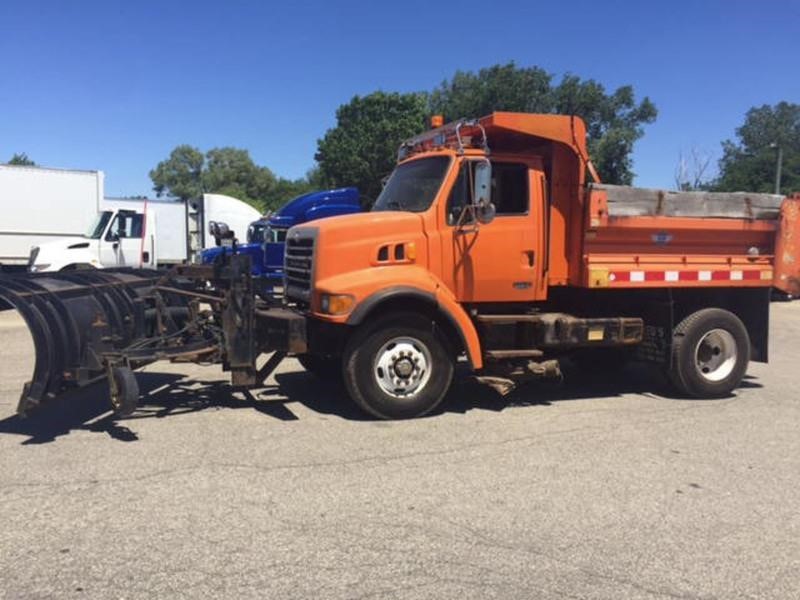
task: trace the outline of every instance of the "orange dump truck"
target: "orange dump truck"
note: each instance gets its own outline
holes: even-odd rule
[[[421,416],[439,404],[450,386],[457,358],[463,356],[471,369],[492,382],[559,372],[554,361],[564,356],[606,365],[632,356],[663,364],[680,393],[697,398],[727,395],[740,383],[750,360],[767,361],[769,296],[775,273],[775,235],[782,198],[770,194],[671,194],[584,181],[594,170],[587,154],[585,124],[577,117],[496,112],[478,120],[453,123],[418,136],[401,146],[398,164],[371,212],[311,223],[290,230],[287,243],[285,295],[305,321],[308,347],[300,359],[307,369],[321,374],[342,372],[348,392],[361,407],[380,418]]]
[[[290,229],[286,238],[284,299],[279,307],[254,295],[247,257],[223,255],[215,264],[176,267],[169,275],[143,271],[49,274],[0,281],[0,301],[19,309],[32,329],[37,355],[36,369],[19,402],[22,413],[70,386],[88,384],[105,374],[109,378],[113,408],[124,415],[135,408],[139,393],[131,370],[158,359],[222,363],[237,387],[259,386],[285,355],[296,355],[305,368],[323,378],[342,378],[351,398],[366,411],[381,418],[415,417],[433,410],[446,395],[459,362],[501,391],[531,377],[560,376],[559,359],[610,368],[632,358],[659,363],[682,395],[701,398],[725,396],[739,385],[751,360],[767,362],[769,301],[773,282],[788,287],[793,277],[798,200],[763,194],[670,193],[600,184],[587,154],[585,124],[577,117],[497,112],[480,119],[447,124],[406,142],[372,212],[313,221]],[[270,353],[270,359],[257,367],[258,357]]]

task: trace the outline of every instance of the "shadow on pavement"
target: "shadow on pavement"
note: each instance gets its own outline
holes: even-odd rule
[[[108,399],[108,387],[106,383],[98,383],[82,389],[75,389],[47,403],[26,417],[15,415],[0,420],[0,434],[15,434],[29,437],[22,444],[40,444],[53,441],[58,437],[69,434],[72,430],[82,430],[107,433],[110,437],[122,441],[136,441],[138,436],[110,413]],[[181,375],[157,373],[140,373],[137,377],[143,396],[152,390],[173,384]]]
[[[27,436],[22,444],[40,444],[50,442],[73,431],[87,431],[103,433],[118,441],[130,442],[139,440],[137,434],[130,427],[138,420],[171,417],[213,409],[251,409],[281,421],[294,421],[300,419],[291,409],[292,403],[298,403],[319,414],[330,415],[353,421],[373,421],[350,401],[341,385],[322,381],[304,371],[281,372],[275,376],[276,384],[250,391],[236,390],[225,380],[200,381],[173,374],[148,372],[136,374],[141,393],[140,406],[133,415],[124,419],[117,418],[109,410],[107,384],[101,383],[79,390],[74,390],[50,402],[26,418],[15,415],[0,421],[0,433]],[[474,410],[502,411],[511,406],[549,406],[556,402],[615,397],[633,393],[677,400],[660,370],[642,365],[631,365],[617,372],[590,375],[564,362],[565,383],[542,381],[525,384],[504,397],[464,374],[459,374],[449,395],[432,417],[446,413],[464,414]],[[742,388],[758,388],[763,387],[748,375],[742,383]]]

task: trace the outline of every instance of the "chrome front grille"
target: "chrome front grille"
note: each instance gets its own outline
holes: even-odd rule
[[[310,301],[313,284],[316,229],[302,229],[297,231],[290,231],[286,238],[284,265],[284,270],[286,282],[285,287],[286,297],[308,303]]]

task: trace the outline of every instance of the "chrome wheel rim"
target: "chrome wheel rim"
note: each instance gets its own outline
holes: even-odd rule
[[[718,328],[709,331],[700,339],[695,349],[695,365],[700,376],[710,382],[719,382],[728,377],[733,371],[737,361],[738,354],[736,340],[728,330]]]
[[[373,366],[373,375],[379,387],[387,394],[398,399],[412,399],[421,393],[430,380],[432,361],[431,354],[426,345],[416,338],[404,336],[393,338],[384,344],[377,353]]]

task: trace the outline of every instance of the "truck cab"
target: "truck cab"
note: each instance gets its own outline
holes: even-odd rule
[[[55,271],[88,268],[155,267],[156,247],[155,235],[146,235],[145,219],[143,213],[125,209],[100,211],[82,239],[68,238],[48,242],[32,249],[28,269],[32,272]],[[149,227],[155,228],[155,214],[150,214],[147,219]]]
[[[259,288],[271,292],[274,287],[282,285],[284,276],[284,253],[286,234],[290,227],[319,219],[361,212],[359,191],[354,187],[309,192],[294,198],[279,209],[250,224],[247,233],[247,240],[245,244],[237,244],[237,254],[245,254],[251,256],[251,273],[256,277],[261,279]],[[201,261],[206,264],[212,264],[220,254],[233,251],[222,247],[204,249]]]

